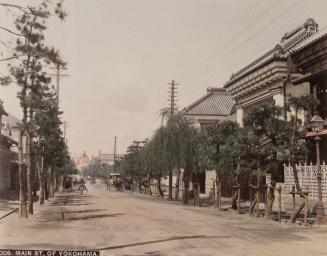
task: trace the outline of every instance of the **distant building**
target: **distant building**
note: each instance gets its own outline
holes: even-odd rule
[[[103,153],[99,152],[99,156],[94,159],[96,161],[102,164],[115,165],[113,164],[125,155],[122,154],[115,154]]]
[[[82,155],[75,160],[75,165],[78,170],[81,171],[83,167],[84,167],[88,166],[91,162],[89,157],[87,155],[85,150]]]

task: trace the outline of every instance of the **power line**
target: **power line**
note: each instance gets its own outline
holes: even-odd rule
[[[207,69],[205,73],[211,72],[210,71],[219,64],[220,64],[224,61],[226,61],[226,57],[229,56],[229,61],[234,58],[238,58],[240,57],[242,53],[246,52],[249,47],[252,48],[259,48],[255,46],[257,45],[261,45],[266,44],[266,40],[262,40],[262,38],[260,41],[253,44],[248,44],[248,42],[255,38],[260,33],[266,29],[267,29],[267,25],[263,24],[260,29],[235,46],[229,51],[225,51],[214,63],[209,66],[211,67]],[[274,18],[275,22],[274,22],[272,27],[270,24],[268,38],[274,38],[278,35],[275,33],[271,33],[277,31],[277,33],[280,33],[280,29],[281,25],[285,23],[285,19],[279,19],[282,17],[291,10],[293,11],[291,16],[290,14],[286,20],[294,20],[294,17],[298,17],[298,16],[295,12],[296,9],[298,11],[304,10],[305,6],[301,6],[298,4],[297,6],[291,5],[285,10],[281,14]],[[213,75],[209,76],[209,80],[215,75],[214,73]],[[306,0],[300,0],[303,4]],[[302,8],[299,10],[299,6],[300,7]],[[197,76],[200,77],[204,77],[202,76]],[[234,53],[238,52],[238,54]],[[202,81],[204,82],[203,78]]]
[[[114,140],[113,154],[114,166],[113,164],[114,168],[114,171],[116,171],[117,156],[117,135],[116,137],[115,135]]]

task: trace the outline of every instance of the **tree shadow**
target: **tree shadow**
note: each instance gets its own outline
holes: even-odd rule
[[[94,212],[105,211],[108,209],[91,209],[87,210],[73,211],[65,211],[63,212],[64,214],[69,213],[67,214],[80,213],[85,213]]]
[[[133,243],[121,245],[107,247],[99,248],[95,249],[98,250],[108,250],[119,249],[128,247],[132,247],[137,246],[150,244],[167,242],[170,241],[180,240],[193,239],[216,239],[220,238],[225,239],[230,238],[230,236],[215,236],[199,235],[196,235],[192,236],[175,236],[163,239],[154,240],[150,241],[141,242],[137,243]]]
[[[60,219],[45,220],[43,221],[37,221],[41,223],[44,222],[55,222],[70,221],[87,220],[101,218],[106,218],[111,217],[109,218],[117,217],[122,215],[126,215],[124,213],[110,214],[96,214],[87,216],[73,217],[67,217],[63,212]]]
[[[86,220],[100,218],[112,217],[116,217],[119,216],[124,215],[123,213],[119,213],[117,214],[102,214],[94,215],[79,217],[74,217],[66,218],[65,216],[64,220],[67,221],[82,220]]]

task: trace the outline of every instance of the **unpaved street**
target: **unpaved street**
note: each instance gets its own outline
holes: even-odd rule
[[[124,193],[106,191],[103,185],[99,184],[89,186],[89,193],[81,196],[76,192],[60,194],[42,207],[37,206],[35,215],[26,220],[18,220],[16,213],[5,218],[0,221],[0,248],[7,249],[73,249],[77,250],[90,249],[100,250],[100,255],[161,255],[238,255],[298,255],[327,255],[327,229],[315,227],[306,228],[295,225],[272,223],[266,223],[251,216],[245,215],[238,216],[227,212],[218,213],[214,208],[195,208],[191,206],[184,206],[178,203],[160,201],[153,199],[147,199],[141,196]]]

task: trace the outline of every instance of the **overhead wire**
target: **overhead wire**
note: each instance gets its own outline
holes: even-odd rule
[[[263,40],[260,36],[260,40],[256,40],[253,44],[247,44],[252,40],[265,29],[267,28],[267,24],[263,24],[260,29],[255,32],[235,46],[229,51],[226,51],[221,55],[217,57],[215,62],[210,64],[210,68],[206,70],[206,74],[207,73],[223,61],[226,61],[226,57],[229,57],[229,61],[231,62],[231,59],[239,58],[244,52],[248,52],[248,48],[257,49],[263,45],[267,45],[267,39]],[[294,17],[298,15],[294,13],[294,11],[300,7],[302,8],[296,12],[302,11],[301,10],[306,7],[298,5],[297,7],[291,6],[281,14],[274,18],[275,22],[271,25],[269,25],[269,30],[268,39],[277,37],[276,31],[280,35],[280,25],[285,23],[285,20],[279,19],[279,18],[284,16],[286,12],[289,12],[292,8],[293,14],[288,16],[287,20],[294,20]],[[305,0],[300,0],[303,4]],[[211,78],[212,76],[208,77]]]

